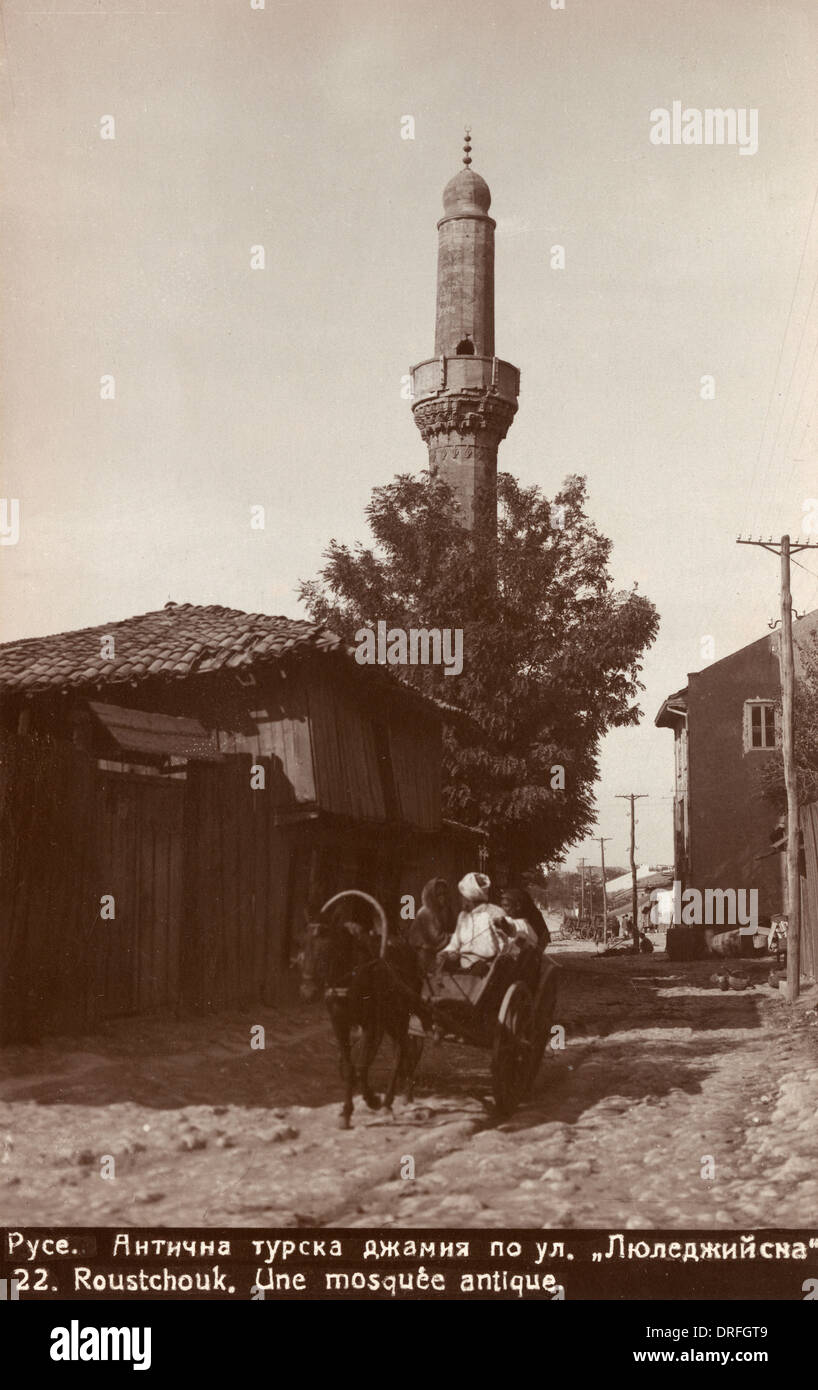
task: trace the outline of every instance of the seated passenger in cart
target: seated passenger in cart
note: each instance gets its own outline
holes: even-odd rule
[[[544,918],[531,896],[525,889],[509,887],[502,892],[501,905],[506,917],[515,929],[515,940],[543,949],[550,943],[550,934]]]
[[[434,877],[427,882],[422,891],[422,905],[408,932],[408,941],[417,954],[422,971],[426,974],[435,969],[439,952],[451,939],[455,923],[455,912],[451,901],[452,895],[447,881],[441,877]]]
[[[524,889],[508,888],[503,892],[501,901],[508,928],[512,933],[511,946],[515,961],[515,976],[528,984],[532,994],[536,993],[545,948],[551,939],[544,919],[529,894]]]
[[[457,886],[463,905],[450,941],[438,956],[440,968],[445,971],[485,975],[494,959],[510,949],[513,931],[502,909],[489,901],[490,880],[486,874],[476,872],[467,874]]]
[[[438,972],[426,978],[423,996],[433,1004],[435,1024],[446,1034],[469,1036],[482,1035],[482,1044],[493,1031],[501,1004],[512,986],[524,982],[532,999],[536,996],[543,967],[543,954],[539,945],[533,945],[526,932],[520,931],[501,908],[489,901],[491,882],[486,874],[470,872],[458,885],[463,905],[450,941],[438,956]]]

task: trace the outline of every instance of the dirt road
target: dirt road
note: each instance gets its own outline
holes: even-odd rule
[[[0,1224],[450,1225],[550,1227],[759,1226],[812,1224],[818,1200],[815,1154],[818,1131],[818,1020],[815,989],[792,1010],[765,984],[770,963],[751,963],[752,990],[723,993],[711,984],[712,963],[671,964],[662,956],[616,959],[556,947],[563,989],[555,1020],[566,1028],[565,1046],[544,1063],[532,1099],[511,1121],[496,1127],[488,1110],[487,1054],[449,1046],[426,1048],[416,1102],[387,1115],[357,1104],[351,1132],[336,1127],[340,1095],[334,1046],[321,1006],[176,1023],[160,1020],[116,1023],[95,1039],[50,1040],[40,1047],[6,1049],[0,1056]],[[250,1028],[259,1022],[266,1027],[265,1050],[250,1049]]]

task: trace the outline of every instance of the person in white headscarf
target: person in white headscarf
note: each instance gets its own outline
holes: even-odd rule
[[[487,901],[491,883],[487,875],[477,872],[467,874],[458,885],[462,905],[452,937],[440,955],[442,968],[468,970],[474,968],[484,973],[485,965],[508,948],[510,931],[503,909]]]

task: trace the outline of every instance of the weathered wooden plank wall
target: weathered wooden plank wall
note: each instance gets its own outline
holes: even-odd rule
[[[219,721],[218,740],[220,748],[227,754],[248,753],[254,762],[267,758],[267,781],[278,805],[310,804],[316,802],[316,788],[308,713],[308,700],[304,673],[295,670],[286,678],[270,676],[257,687],[244,689],[221,701],[213,714]]]
[[[3,735],[0,745],[0,962],[0,1037],[6,1040],[62,1031],[75,1033],[94,1027],[101,1019],[185,1005],[206,1011],[277,998],[289,948],[286,936],[292,854],[287,834],[276,825],[273,800],[250,786],[250,757],[229,759],[219,765],[189,764],[187,781],[98,772],[94,760],[65,742]],[[114,898],[114,919],[100,917],[102,896]]]
[[[92,802],[97,846],[94,890],[97,903],[104,894],[114,896],[115,919],[100,919],[97,935],[99,1008],[104,1016],[153,1011],[175,1004],[178,984],[178,961],[182,899],[182,857],[181,820],[185,785],[177,780],[102,773],[97,778]]]
[[[389,723],[389,746],[401,818],[406,823],[424,830],[438,830],[440,825],[441,783],[441,732],[439,726],[421,717],[412,717],[399,723],[393,715]]]
[[[352,685],[317,667],[262,686],[229,692],[216,703],[232,731],[219,733],[220,763],[188,762],[186,780],[99,770],[92,752],[62,740],[4,734],[0,740],[0,899],[6,908],[0,926],[0,1037],[90,1029],[103,1018],[180,1007],[211,1011],[280,998],[293,940],[309,915],[318,877],[326,881],[327,895],[347,886],[376,892],[390,913],[398,910],[401,864],[417,860],[410,829],[439,829],[439,730],[422,716],[399,718],[378,701],[361,703]],[[279,814],[310,806],[323,820],[282,824]],[[256,763],[265,768],[265,790],[253,788],[249,769]],[[114,919],[99,916],[102,895],[114,897]],[[387,805],[404,823],[383,834]]]
[[[95,1013],[94,969],[98,907],[92,896],[93,829],[86,809],[93,804],[91,775],[88,762],[69,745],[39,738],[24,739],[2,734],[0,741],[0,893],[3,905],[0,932],[0,1034],[4,1039],[36,1037],[43,1031],[80,1031],[94,1022]]]
[[[203,1011],[235,1006],[254,1000],[274,1001],[285,956],[284,925],[287,916],[291,851],[286,833],[276,824],[274,800],[251,785],[251,755],[232,757],[217,765],[191,764],[188,769],[184,830],[184,881],[182,989],[185,1004]]]
[[[324,810],[365,820],[385,820],[385,803],[371,714],[352,698],[352,693],[320,671],[315,671],[309,687],[309,709],[318,803]]]

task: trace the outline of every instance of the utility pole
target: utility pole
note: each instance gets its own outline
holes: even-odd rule
[[[818,542],[800,541],[792,543],[789,535],[783,535],[779,541],[737,537],[737,543],[758,546],[780,556],[780,575],[781,639],[779,651],[779,663],[782,700],[782,749],[787,805],[787,882],[788,886],[787,963],[787,999],[791,1004],[798,998],[800,990],[800,925],[799,820],[797,778],[795,754],[794,699],[794,659],[792,633],[791,555],[803,549],[816,548]]]
[[[619,794],[616,798],[629,800],[630,804],[630,861],[632,884],[632,928],[635,952],[639,952],[639,933],[637,915],[637,883],[635,853],[635,799],[645,799],[647,794]]]
[[[580,875],[580,890],[581,894],[579,919],[578,924],[580,929],[584,920],[585,906],[585,875],[584,873],[585,861],[584,857],[579,859]]]
[[[612,837],[607,837],[599,836],[597,838],[600,845],[601,863],[602,896],[603,904],[603,946],[607,945],[608,929],[608,908],[606,882],[604,850],[604,843]]]
[[[782,747],[787,804],[787,866],[788,900],[787,997],[789,1002],[797,1000],[800,990],[800,880],[798,858],[799,814],[794,739],[794,661],[792,631],[792,610],[790,552],[790,537],[786,535],[781,538],[781,624],[780,671],[783,714]]]

